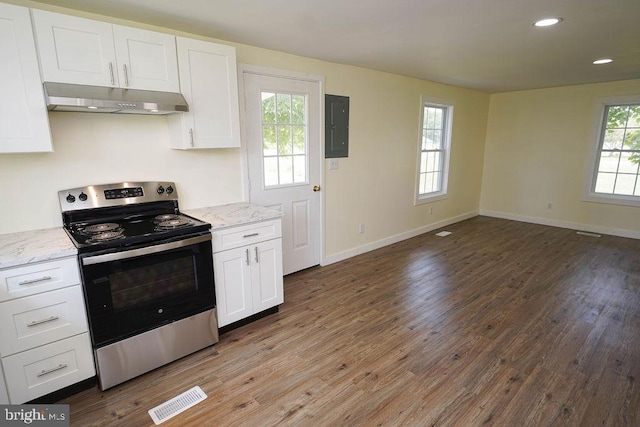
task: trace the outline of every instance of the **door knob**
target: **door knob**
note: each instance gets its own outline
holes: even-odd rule
[[[319,192],[321,188],[319,187],[321,186],[316,185],[313,187],[313,191],[315,192]]]

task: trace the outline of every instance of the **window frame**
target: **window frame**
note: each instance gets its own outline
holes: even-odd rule
[[[418,134],[415,189],[414,193],[415,197],[414,205],[420,205],[448,198],[448,187],[449,169],[452,135],[454,111],[455,104],[451,101],[443,99],[422,95],[420,99],[419,128]],[[420,194],[421,163],[423,150],[422,145],[424,129],[424,117],[425,107],[431,107],[442,108],[444,113],[444,121],[442,141],[442,168],[440,172],[441,187],[439,191]]]
[[[603,144],[604,135],[606,128],[606,116],[607,108],[613,106],[640,104],[640,94],[637,95],[619,96],[597,98],[595,106],[592,121],[592,131],[591,142],[585,170],[583,198],[582,196],[582,201],[636,207],[640,207],[640,196],[603,193],[599,193],[595,192],[595,188],[597,177],[599,162]]]

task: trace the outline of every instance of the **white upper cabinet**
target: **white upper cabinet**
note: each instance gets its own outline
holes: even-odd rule
[[[181,91],[189,106],[190,112],[169,116],[171,139],[171,147],[179,149],[240,147],[240,135],[236,52],[234,47],[196,40],[176,37]]]
[[[32,10],[42,71],[42,81],[149,90],[179,92],[179,85],[175,44],[175,37],[171,35],[116,25],[98,21],[39,10]]]
[[[38,66],[36,51],[28,8],[0,3],[0,93],[5,101],[0,104],[0,153],[48,152],[52,151],[52,145],[47,112]]]
[[[175,36],[123,26],[114,25],[113,30],[120,86],[124,88],[131,88],[172,92],[180,92],[178,73]]]
[[[116,61],[111,24],[65,15],[38,10],[32,10],[42,71],[42,77],[44,81],[101,86],[118,86],[117,76],[115,72]]]

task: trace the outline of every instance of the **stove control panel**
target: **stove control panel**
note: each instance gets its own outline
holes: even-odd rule
[[[171,182],[127,182],[122,183],[88,186],[79,188],[64,190],[58,192],[62,212],[77,210],[95,208],[124,205],[134,203],[144,203],[167,200],[178,200],[178,194],[175,183]]]
[[[104,190],[105,199],[109,200],[114,199],[126,198],[135,197],[143,197],[144,193],[142,187],[132,187],[134,188],[127,187],[129,188],[109,189]],[[158,188],[162,188],[161,186]]]

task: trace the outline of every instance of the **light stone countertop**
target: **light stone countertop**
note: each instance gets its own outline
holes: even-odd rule
[[[62,227],[14,233],[0,235],[0,269],[19,266],[24,264],[40,262],[65,257],[74,256],[78,253],[76,248],[65,232]]]
[[[77,255],[77,250],[62,227],[45,229],[14,233],[0,235],[0,269],[13,267],[60,258]],[[182,212],[204,221],[209,222],[212,226],[212,230],[280,218],[282,214],[280,211],[273,209],[246,203],[235,203],[225,205],[187,210]]]
[[[247,203],[234,203],[230,204],[210,207],[187,210],[181,212],[212,224],[212,231],[229,227],[252,223],[268,220],[282,218],[282,212],[277,210]]]

